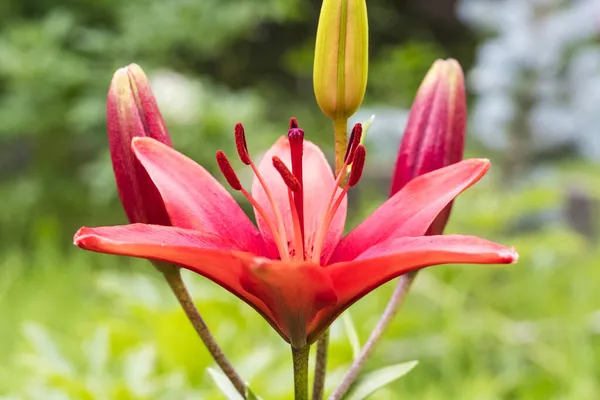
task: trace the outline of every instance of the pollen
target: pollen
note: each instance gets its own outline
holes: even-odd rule
[[[234,130],[236,147],[240,160],[246,165],[250,165],[251,162],[247,146],[244,127],[241,123],[237,123]]]
[[[216,152],[216,160],[219,167],[223,175],[226,179],[229,184],[234,190],[238,191],[242,190],[242,186],[237,176],[226,155],[223,151],[220,150]]]

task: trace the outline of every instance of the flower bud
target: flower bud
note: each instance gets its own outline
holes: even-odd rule
[[[362,102],[366,89],[368,70],[368,26],[366,0],[324,0],[322,6],[318,25],[314,61],[313,81],[316,100],[323,113],[333,120],[346,119],[356,111]]]
[[[170,225],[169,219],[161,197],[157,189],[144,169],[136,158],[131,148],[131,142],[134,137],[151,137],[167,145],[171,145],[170,137],[153,95],[147,77],[138,65],[132,64],[127,67],[117,70],[114,75],[109,90],[107,102],[107,124],[110,152],[120,199],[130,222],[134,223],[138,222],[165,225]]]
[[[436,61],[428,72],[419,89],[412,106],[405,131],[402,140],[391,185],[391,196],[411,180],[418,176],[460,161],[463,156],[466,125],[466,97],[463,72],[457,60],[450,59]],[[441,234],[449,217],[451,207],[451,203],[438,217],[430,228],[430,234]]]

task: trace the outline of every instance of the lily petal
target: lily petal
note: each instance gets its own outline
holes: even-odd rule
[[[135,138],[132,143],[133,151],[158,189],[163,200],[173,226],[219,235],[229,246],[229,250],[237,250],[246,251],[259,255],[265,255],[264,246],[259,232],[241,208],[229,193],[209,172],[189,158],[169,147],[155,140],[148,138]]]
[[[80,248],[102,253],[144,258],[172,263],[197,273],[207,278],[221,286],[257,310],[281,335],[282,333],[269,309],[262,300],[247,291],[240,283],[243,276],[249,273],[250,266],[255,264],[255,259],[263,259],[252,254],[228,250],[230,245],[228,239],[220,236],[196,231],[164,226],[141,224],[131,224],[129,225],[91,228],[83,227],[75,234],[74,244]]]
[[[334,304],[337,299],[332,283],[328,276],[326,269],[318,265],[307,263],[285,263],[253,255],[249,253],[225,250],[229,247],[228,241],[219,236],[180,228],[141,224],[132,224],[121,226],[90,228],[83,227],[75,234],[74,244],[84,249],[103,253],[146,258],[175,264],[204,276],[226,289],[251,306],[262,315],[285,340],[297,346],[307,345],[307,327],[319,311]]]
[[[376,288],[392,279],[410,271],[434,265],[454,263],[501,264],[513,263],[517,261],[518,255],[515,250],[477,237],[457,235],[441,235],[437,236],[427,236],[396,238],[388,240],[364,252],[354,261],[333,264],[326,267],[337,294],[338,300],[335,306],[327,308],[318,314],[310,330],[309,341],[312,336],[320,334],[338,315],[355,302]]]
[[[336,303],[337,297],[332,284],[325,269],[317,264],[305,263],[286,263],[263,259],[264,263],[258,260],[251,268],[251,273],[243,276],[240,284],[249,292],[261,298],[269,309],[275,320],[279,322],[280,328],[293,346],[298,348],[307,345],[307,329],[310,323],[319,311]]]
[[[335,185],[333,173],[323,153],[318,146],[305,139],[303,149],[303,185],[307,189],[303,191],[304,210],[305,245],[310,255],[310,248],[321,224],[323,216],[323,211],[326,206],[329,195],[333,192]],[[266,153],[258,167],[259,171],[265,180],[284,221],[288,242],[293,236],[294,232],[288,196],[288,189],[283,180],[273,165],[272,158],[277,155],[291,171],[291,157],[289,141],[286,137],[281,137]],[[339,241],[343,232],[347,209],[347,199],[344,198],[328,230],[321,254],[324,259],[328,258]],[[274,218],[274,213],[263,188],[257,178],[255,177],[252,187],[252,195],[263,208],[270,218]],[[270,254],[275,258],[278,253],[272,235],[263,219],[255,210],[256,220]],[[337,187],[337,194],[342,191]]]
[[[389,199],[364,221],[340,241],[330,261],[337,262],[352,260],[371,247],[388,240],[408,236],[419,236],[424,235],[431,224],[438,215],[455,197],[475,183],[486,173],[490,166],[489,160],[483,159],[468,159],[417,177],[411,181]]]

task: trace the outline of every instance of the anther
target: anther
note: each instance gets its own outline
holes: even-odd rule
[[[358,145],[355,151],[354,158],[349,179],[348,184],[351,187],[355,186],[361,178],[363,170],[366,157],[366,148],[362,145]]]
[[[288,188],[293,192],[298,192],[301,190],[301,186],[299,182],[296,178],[281,159],[276,156],[274,156],[272,160],[274,166],[281,176]]]
[[[348,144],[345,156],[344,161],[349,160],[349,163],[351,163],[353,159],[355,150],[360,143],[362,136],[362,124],[358,123],[354,125],[354,126],[351,132],[350,138]]]
[[[294,117],[293,116],[290,120],[289,125],[289,130],[294,129],[299,127],[297,119]]]
[[[235,190],[238,191],[242,190],[242,186],[237,176],[226,155],[223,151],[220,150],[216,152],[216,160],[219,167],[222,173],[231,187]]]
[[[237,123],[234,130],[236,146],[239,157],[245,165],[250,165],[251,160],[249,154],[246,141],[244,128],[241,123]]]

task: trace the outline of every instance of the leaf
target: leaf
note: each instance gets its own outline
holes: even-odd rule
[[[38,364],[42,362],[49,368],[48,371],[57,372],[61,374],[68,375],[73,372],[73,367],[63,356],[52,338],[44,326],[34,322],[26,322],[23,327],[23,334],[35,351],[35,356],[39,358]]]
[[[253,393],[249,386],[246,386],[246,396],[247,400],[262,400],[260,397]]]
[[[364,144],[364,142],[366,135],[368,131],[375,119],[375,115],[374,113],[371,117],[364,122],[363,123],[363,134],[361,138],[360,144]]]
[[[349,311],[342,314],[342,319],[346,333],[348,337],[352,349],[353,355],[353,359],[357,359],[358,355],[360,354],[361,348],[359,337],[354,323]]]
[[[228,400],[243,400],[243,398],[238,392],[229,379],[222,371],[211,368],[207,368],[208,372],[218,387]],[[248,387],[246,391],[249,391]]]
[[[110,349],[109,348],[110,343],[109,336],[109,329],[105,326],[97,328],[95,332],[91,338],[83,343],[83,351],[86,356],[90,373],[96,376],[98,376],[105,372],[109,356]]]
[[[156,383],[153,380],[153,373],[156,368],[157,358],[157,354],[155,346],[151,344],[144,344],[128,352],[125,358],[123,366],[123,371],[124,381],[131,392],[140,397],[146,397],[150,395],[155,388]]]
[[[363,400],[373,393],[410,372],[419,362],[415,360],[382,368],[364,375],[350,393],[346,400]]]

